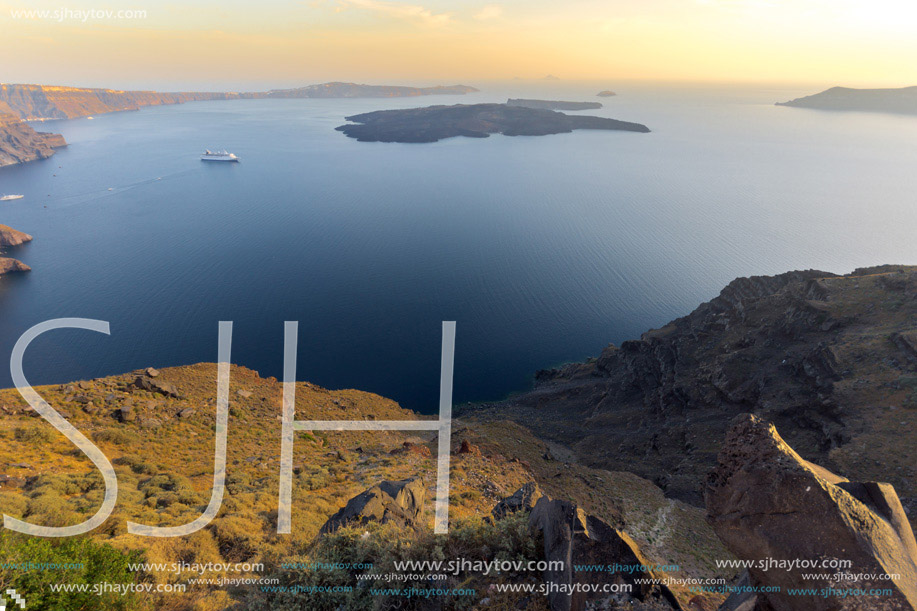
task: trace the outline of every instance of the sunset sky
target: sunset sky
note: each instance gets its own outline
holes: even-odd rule
[[[917,85],[917,3],[913,0],[491,0],[305,0],[301,1],[197,0],[193,3],[101,0],[94,2],[0,0],[0,81],[121,87],[245,89],[338,80],[415,83],[472,81],[482,79],[540,78],[549,73],[564,79],[730,81],[891,86]],[[145,18],[81,18],[74,11],[146,11]],[[22,11],[57,11],[68,9],[69,15],[26,13]]]

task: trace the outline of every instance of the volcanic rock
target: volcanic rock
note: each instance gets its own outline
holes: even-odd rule
[[[734,418],[718,458],[718,465],[708,476],[706,494],[708,521],[730,550],[741,559],[755,561],[749,569],[751,584],[780,588],[762,595],[775,611],[896,611],[917,609],[917,544],[900,502],[889,484],[847,482],[838,476],[823,477],[784,442],[774,426],[753,415],[743,414]],[[853,563],[843,573],[866,575],[853,583],[833,578],[837,570],[765,567],[769,559],[799,559],[804,561],[842,559]],[[889,596],[845,596],[846,589],[890,589]],[[811,590],[814,595],[790,594],[793,590]],[[876,575],[900,575],[898,580],[885,580]]]
[[[16,259],[0,257],[0,276],[10,273],[28,272],[32,269],[27,265]]]
[[[32,240],[32,236],[5,225],[0,224],[0,247],[13,246],[17,246]]]
[[[332,533],[345,526],[375,522],[396,524],[400,526],[416,528],[418,526],[417,519],[423,507],[426,491],[422,481],[416,478],[397,481],[384,481],[352,498],[321,527],[320,534]]]
[[[511,496],[504,499],[497,504],[492,510],[492,515],[494,519],[498,520],[520,511],[530,512],[535,506],[537,502],[544,494],[536,483],[531,482],[524,485]]]
[[[651,601],[670,609],[680,609],[677,599],[666,586],[637,582],[657,578],[648,568],[651,564],[644,556],[634,541],[624,532],[613,528],[599,518],[587,514],[575,504],[562,500],[555,500],[543,495],[536,503],[529,516],[530,530],[543,532],[545,561],[563,561],[563,568],[544,570],[544,580],[557,588],[548,595],[551,611],[580,611],[586,608],[587,601],[609,596],[608,594],[582,591],[570,592],[570,585],[578,583],[626,583],[632,586],[631,597],[639,601]],[[573,571],[573,564],[590,565],[626,565],[633,569],[616,573],[604,572]]]

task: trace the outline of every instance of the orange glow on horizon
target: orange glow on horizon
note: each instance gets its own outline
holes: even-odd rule
[[[53,1],[0,1],[0,49],[6,82],[33,82],[78,85],[157,82],[210,83],[310,83],[326,80],[454,82],[482,79],[539,78],[551,73],[568,80],[588,79],[828,83],[855,86],[900,86],[917,84],[917,7],[908,0],[877,0],[868,4],[854,0],[649,0],[641,2],[574,0],[561,4],[549,2],[447,2],[443,0],[318,0],[294,3],[276,1],[249,8],[206,0],[189,7],[159,2],[115,2],[107,8],[114,16],[63,17],[37,12],[61,10]],[[143,18],[119,18],[113,14],[123,10],[145,11]],[[74,6],[75,11],[95,8]]]

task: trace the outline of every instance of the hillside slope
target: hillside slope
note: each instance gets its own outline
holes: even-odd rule
[[[68,145],[61,135],[35,131],[29,124],[24,122],[8,105],[0,100],[0,166],[6,166],[40,159],[44,159],[53,155],[56,149]]]
[[[895,486],[913,523],[917,515],[917,267],[889,266],[860,270],[843,277],[820,271],[792,272],[771,277],[737,278],[718,297],[698,307],[694,312],[618,347],[609,345],[596,360],[538,373],[535,389],[498,404],[484,405],[474,412],[481,418],[514,419],[544,438],[571,446],[584,463],[597,468],[629,471],[658,483],[670,496],[701,505],[704,476],[713,466],[731,416],[751,411],[774,423],[791,445],[814,462],[862,481],[887,481]]]
[[[289,559],[309,559],[321,525],[353,496],[381,481],[421,477],[430,500],[435,496],[436,443],[434,433],[368,432],[298,432],[294,447],[293,530],[291,535],[276,534],[280,439],[281,383],[241,367],[232,366],[228,436],[227,489],[219,515],[202,531],[172,540],[127,535],[126,520],[153,525],[179,525],[197,518],[208,501],[213,480],[216,368],[212,363],[160,370],[153,378],[142,371],[77,383],[36,388],[41,395],[104,451],[114,465],[119,481],[119,501],[113,515],[89,537],[121,550],[143,551],[147,562],[264,563],[269,573]],[[631,474],[592,469],[572,462],[562,449],[539,440],[521,425],[505,421],[483,422],[472,419],[454,422],[449,522],[457,537],[483,527],[492,507],[526,483],[537,482],[551,497],[575,501],[586,511],[627,532],[656,563],[679,563],[678,576],[732,575],[715,568],[714,558],[731,557],[703,521],[703,511],[666,497],[651,483]],[[96,511],[103,492],[101,476],[83,454],[31,409],[13,389],[0,392],[0,511],[36,523],[59,526],[80,522]],[[417,419],[416,415],[384,397],[353,390],[330,391],[305,382],[297,385],[297,419]],[[187,594],[154,598],[157,609],[224,609],[251,594],[251,589],[191,585]],[[164,571],[138,577],[158,583],[188,583],[192,575]],[[433,524],[432,503],[426,505],[420,522],[427,533]],[[241,578],[242,574],[226,572],[208,577]],[[408,546],[415,535],[398,534]]]

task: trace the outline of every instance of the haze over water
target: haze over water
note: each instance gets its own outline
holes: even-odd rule
[[[24,193],[26,199],[0,204],[0,222],[34,235],[34,242],[7,252],[34,267],[31,274],[0,279],[0,361],[6,362],[16,339],[30,326],[52,318],[77,316],[111,321],[111,337],[80,331],[55,331],[35,341],[26,358],[26,373],[33,384],[61,382],[134,370],[216,360],[218,320],[234,320],[233,362],[280,377],[284,320],[300,321],[299,379],[332,388],[351,387],[383,394],[419,411],[434,412],[438,397],[440,320],[457,320],[455,401],[496,399],[529,386],[536,369],[597,355],[608,342],[619,343],[690,311],[736,277],[811,268],[841,273],[880,263],[916,263],[917,118],[863,113],[830,113],[772,106],[824,87],[797,89],[627,85],[614,99],[593,97],[610,83],[488,84],[480,94],[399,99],[263,100],[204,102],[40,124],[37,129],[63,133],[70,145],[47,161],[0,169],[0,193]],[[603,101],[605,109],[584,112],[644,123],[652,134],[583,131],[546,137],[456,138],[433,144],[358,143],[333,130],[346,115],[386,108],[499,101],[511,97]],[[203,149],[224,147],[242,157],[240,164],[203,164],[198,158]],[[0,386],[11,386],[8,367],[2,365]]]

